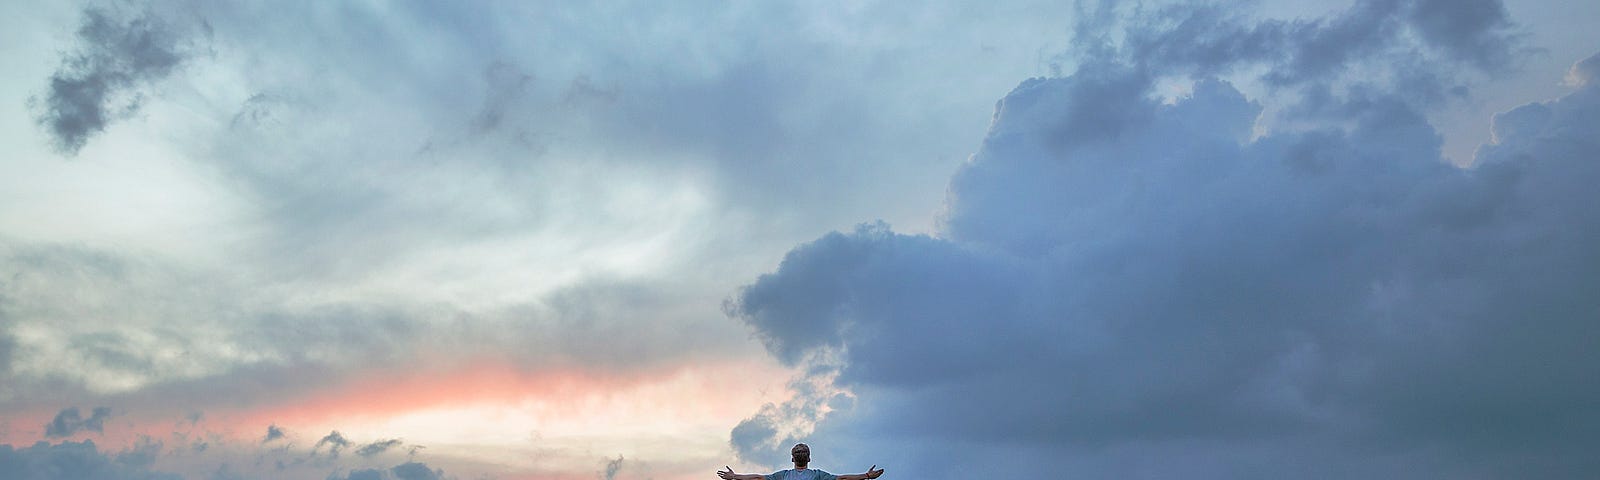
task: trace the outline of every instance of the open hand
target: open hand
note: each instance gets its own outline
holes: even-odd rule
[[[871,479],[875,479],[880,477],[884,472],[884,470],[876,468],[876,465],[872,465],[866,474],[867,478]]]
[[[732,471],[731,467],[725,466],[726,471],[717,471],[717,475],[724,480],[734,480],[737,474]]]

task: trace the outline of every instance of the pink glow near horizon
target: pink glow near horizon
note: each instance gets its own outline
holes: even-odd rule
[[[321,437],[338,430],[355,445],[395,438],[409,445],[426,445],[425,458],[455,457],[469,464],[501,465],[500,478],[592,478],[594,460],[610,455],[638,456],[641,452],[679,457],[715,459],[725,458],[728,428],[764,403],[784,400],[784,383],[791,373],[770,360],[688,364],[641,373],[606,375],[575,369],[527,371],[501,361],[483,361],[448,370],[406,374],[398,372],[377,373],[294,400],[248,409],[212,408],[197,422],[140,412],[115,411],[102,432],[81,431],[62,438],[45,438],[44,427],[59,412],[37,409],[8,417],[0,442],[21,446],[40,441],[93,441],[102,451],[113,452],[129,449],[144,437],[165,442],[169,452],[189,447],[181,442],[212,441],[222,448],[253,449],[280,448],[292,442],[295,450],[310,450]],[[268,425],[275,425],[287,432],[286,440],[262,446]]]

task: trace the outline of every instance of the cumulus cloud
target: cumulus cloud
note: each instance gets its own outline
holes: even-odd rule
[[[813,436],[837,440],[871,438],[906,446],[904,452],[846,452],[845,458],[866,463],[887,453],[915,475],[928,465],[983,465],[996,474],[1025,473],[1045,461],[1066,474],[1168,478],[1416,476],[1419,471],[1442,477],[1579,476],[1599,466],[1587,452],[1600,445],[1593,406],[1600,398],[1594,376],[1597,303],[1589,291],[1599,278],[1594,183],[1600,179],[1600,89],[1586,83],[1559,100],[1525,106],[1495,117],[1493,143],[1480,149],[1472,170],[1447,165],[1416,89],[1450,89],[1451,65],[1402,81],[1352,67],[1373,52],[1447,56],[1466,68],[1500,69],[1500,58],[1464,47],[1514,47],[1498,2],[1473,2],[1471,11],[1423,19],[1439,7],[1431,2],[1360,2],[1338,17],[1294,24],[1136,22],[1129,41],[1092,53],[1071,76],[1026,80],[1000,101],[983,145],[952,178],[938,236],[898,234],[882,223],[830,234],[792,249],[775,272],[760,277],[729,302],[728,312],[750,326],[772,355],[793,366],[824,350],[840,356],[836,384],[858,394],[857,407],[817,420]],[[1318,79],[1295,94],[1251,99],[1215,74],[1254,65],[1270,80]],[[772,443],[781,433],[765,408],[734,430],[734,445]],[[1193,93],[1166,104],[1151,92],[1162,75],[1189,79]],[[1303,112],[1294,125],[1258,125],[1266,100]],[[1301,45],[1286,52],[1244,52],[1260,43],[1237,32],[1268,32],[1268,45]]]
[[[45,432],[48,437],[64,437],[73,435],[84,430],[103,433],[105,420],[109,418],[111,411],[109,407],[95,407],[88,419],[83,418],[77,407],[69,407],[61,411],[46,425]]]
[[[91,7],[84,10],[82,23],[77,32],[79,47],[62,59],[61,65],[51,77],[37,120],[51,134],[57,150],[70,155],[80,150],[91,137],[103,131],[115,118],[137,112],[142,100],[141,88],[168,76],[192,55],[192,35],[148,11],[131,11]]]

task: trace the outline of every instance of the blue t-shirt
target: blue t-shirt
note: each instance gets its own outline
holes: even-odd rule
[[[806,468],[808,469],[792,469],[779,471],[765,476],[765,480],[836,480],[836,476],[821,470]]]

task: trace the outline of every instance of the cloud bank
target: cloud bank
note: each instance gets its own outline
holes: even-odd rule
[[[0,443],[0,475],[7,479],[28,480],[175,480],[192,479],[321,478],[395,480],[440,480],[446,478],[443,469],[430,467],[427,463],[409,461],[387,468],[354,468],[347,471],[340,467],[332,467],[327,470],[301,464],[286,465],[280,462],[275,470],[263,474],[259,459],[256,468],[241,468],[228,461],[241,461],[239,457],[212,457],[198,463],[213,465],[205,475],[185,475],[168,471],[161,465],[183,466],[187,460],[193,468],[194,459],[188,459],[180,452],[163,451],[163,442],[142,436],[134,445],[116,452],[102,450],[93,441],[50,443],[41,441],[23,449]]]
[[[1309,21],[1256,23],[1203,8],[1181,7],[1125,16],[1121,40],[1086,29],[1075,73],[1027,80],[1000,101],[984,144],[952,178],[938,236],[897,234],[881,222],[823,236],[789,251],[778,268],[741,290],[726,310],[750,326],[772,355],[794,366],[824,352],[838,357],[835,385],[858,394],[856,406],[811,423],[813,445],[835,442],[835,462],[885,465],[911,476],[950,472],[1004,476],[1049,468],[1059,474],[1141,478],[1427,478],[1576,477],[1600,467],[1589,451],[1600,445],[1595,349],[1600,221],[1592,184],[1600,178],[1600,89],[1593,84],[1593,57],[1574,66],[1572,94],[1495,116],[1493,141],[1479,150],[1472,169],[1450,166],[1440,157],[1440,139],[1425,115],[1469,75],[1496,75],[1520,47],[1499,3],[1364,1],[1333,17]],[[781,459],[774,422],[781,406],[752,417],[732,431],[736,450]],[[1260,82],[1283,116],[1264,124],[1262,103],[1244,96],[1234,82]],[[1189,84],[1188,94],[1164,103],[1155,87],[1174,78]]]
[[[39,442],[29,447],[19,449],[9,445],[0,444],[0,472],[4,472],[6,478],[20,480],[51,480],[68,479],[91,480],[183,480],[181,475],[149,470],[146,463],[125,461],[126,457],[108,455],[100,452],[92,441],[64,442],[52,445],[45,442]]]

